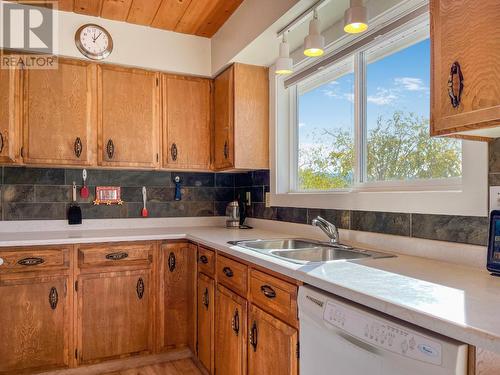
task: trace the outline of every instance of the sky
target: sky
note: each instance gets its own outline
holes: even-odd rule
[[[368,64],[367,69],[367,123],[368,129],[375,126],[378,115],[389,116],[396,110],[410,111],[429,119],[430,105],[430,41],[427,39],[405,49]],[[299,100],[299,143],[312,143],[312,133],[321,134],[321,129],[333,130],[339,128],[353,131],[354,123],[353,90],[354,80],[354,74],[350,73],[338,78],[302,95]]]

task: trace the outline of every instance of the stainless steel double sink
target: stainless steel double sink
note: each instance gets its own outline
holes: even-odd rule
[[[303,264],[314,263],[320,263],[336,261],[350,261],[371,258],[373,259],[382,258],[394,257],[394,255],[355,248],[341,244],[335,244],[305,239],[272,239],[270,240],[258,239],[256,240],[230,241],[229,244],[236,245],[251,250],[286,260],[295,263]]]

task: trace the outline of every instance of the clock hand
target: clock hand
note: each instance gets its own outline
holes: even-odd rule
[[[102,34],[102,32],[100,32],[98,36],[94,39],[94,43]]]

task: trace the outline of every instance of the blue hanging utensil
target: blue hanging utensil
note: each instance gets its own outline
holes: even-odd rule
[[[181,181],[179,176],[175,176],[174,180],[175,184],[175,195],[174,199],[175,201],[179,201],[182,199],[181,190],[181,185],[180,181]]]

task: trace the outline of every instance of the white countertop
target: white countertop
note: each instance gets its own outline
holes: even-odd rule
[[[311,266],[298,265],[236,246],[229,245],[226,241],[246,239],[294,237],[287,233],[259,229],[245,230],[230,230],[219,227],[164,227],[128,229],[98,229],[20,232],[0,232],[0,247],[123,241],[178,239],[186,238],[299,280],[303,282],[430,330],[461,341],[500,353],[500,278],[490,276],[485,270],[412,256],[400,255],[394,258],[361,260],[354,262],[334,262]]]

